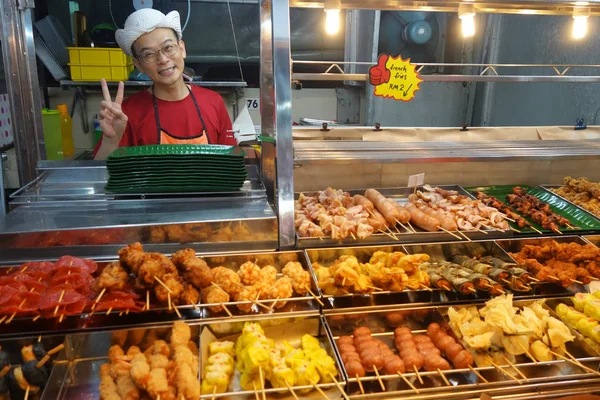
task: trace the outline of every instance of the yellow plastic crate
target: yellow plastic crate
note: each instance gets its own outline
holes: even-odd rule
[[[120,48],[94,48],[68,47],[70,61],[69,65],[71,73],[71,79],[74,81],[92,81],[99,80],[103,78],[109,81],[114,81],[127,80],[134,68],[132,59],[124,54]]]

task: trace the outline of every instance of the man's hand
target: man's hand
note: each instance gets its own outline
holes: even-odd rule
[[[389,55],[383,54],[379,56],[379,57],[377,66],[374,66],[369,69],[369,80],[372,85],[376,86],[381,84],[386,83],[390,80],[391,74],[391,70],[386,69],[386,65]]]
[[[117,147],[120,142],[127,125],[128,118],[123,112],[121,106],[124,95],[124,82],[119,82],[116,98],[112,101],[106,81],[102,78],[101,85],[104,99],[101,103],[101,109],[98,115],[99,122],[103,133],[103,142],[109,142]]]

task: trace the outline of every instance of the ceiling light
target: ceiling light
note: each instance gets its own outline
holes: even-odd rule
[[[475,19],[474,21],[475,13],[475,9],[474,4],[468,3],[459,3],[458,13],[461,20],[463,37],[470,37],[474,36],[475,32]]]
[[[331,35],[336,34],[339,30],[340,22],[341,4],[341,0],[326,0],[324,4],[324,10],[326,14],[326,18],[325,29],[327,34]]]
[[[575,8],[573,11],[573,39],[581,39],[586,36],[587,30],[587,25],[590,14],[590,9],[586,7],[587,8]]]

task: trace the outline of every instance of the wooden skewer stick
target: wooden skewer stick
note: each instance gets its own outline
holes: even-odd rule
[[[475,374],[485,383],[489,383],[489,381],[485,378],[476,370],[471,366],[468,366],[471,371]]]
[[[497,364],[490,360],[490,363],[499,371],[504,375],[514,380],[518,383],[522,385],[523,383],[523,382],[515,377],[514,376],[503,369]]]
[[[310,288],[307,288],[308,293],[323,307],[324,307],[324,303],[314,294]],[[270,306],[273,307],[273,305]]]
[[[166,289],[169,294],[172,294],[173,292],[162,280],[155,276],[154,275],[154,279]]]
[[[256,400],[260,400],[258,393],[258,392],[255,381],[254,380],[252,381],[255,397]]]
[[[396,220],[396,221],[405,231],[410,232],[410,231],[407,226],[402,223],[401,222]]]
[[[6,320],[6,324],[10,324],[15,317],[17,313],[18,312],[13,312],[10,317]]]
[[[477,291],[475,288],[469,287],[469,291],[473,292],[471,293],[476,293]]]
[[[55,317],[57,313],[61,302],[64,296],[65,290],[62,290],[59,299],[55,308],[53,316],[54,315]]]
[[[215,400],[216,396],[216,394],[217,386],[215,385],[214,384],[213,389],[211,400]],[[183,394],[182,397],[183,398],[184,398]]]
[[[458,231],[457,231],[459,235],[460,235],[466,239],[464,240],[470,241],[468,242],[472,242],[472,240],[462,232],[460,230]]]
[[[342,395],[345,400],[350,400],[348,396],[341,385],[340,384],[332,373],[329,373],[329,375]],[[260,369],[260,366],[259,367]]]
[[[419,373],[418,370],[414,364],[413,367],[413,368],[418,379],[421,385],[423,385],[423,381],[422,378]]]
[[[583,285],[583,282],[579,281],[580,280],[570,279],[571,282]]]
[[[344,277],[342,282],[342,286],[345,286],[346,281],[346,277]]]
[[[561,235],[563,235],[563,232],[558,229],[553,229],[553,231]]]
[[[325,392],[319,387],[315,384],[313,384],[313,387],[327,400],[329,400],[329,398]]]
[[[557,277],[553,275],[546,275],[551,279],[552,279],[556,281],[560,281],[561,280]]]
[[[519,344],[519,345],[524,351],[527,356],[528,356],[537,366],[538,362],[533,356],[527,349],[525,346],[520,343]]]
[[[418,389],[402,374],[399,371],[398,374],[411,389],[417,394],[419,394],[420,393]]]
[[[279,300],[281,298],[277,297],[274,302],[270,305],[271,308],[275,308],[275,306]]]
[[[487,235],[489,233],[485,231],[480,229],[481,228],[474,228],[475,230],[479,232]]]
[[[150,309],[150,292],[148,289],[146,292],[146,310],[149,311]]]
[[[51,355],[47,354],[36,364],[36,368],[41,368],[49,359],[50,361],[50,356]]]
[[[103,288],[102,290],[95,300],[93,304],[92,309],[93,310],[96,306],[106,291],[106,288]]]
[[[441,377],[447,386],[452,386],[448,380],[445,376],[443,372],[438,368],[437,367],[437,371],[438,373]]]
[[[219,303],[222,308],[223,308],[230,318],[234,317],[233,316],[233,315],[229,309],[228,310],[227,306],[222,303]]]
[[[511,362],[507,357],[503,355],[504,360],[527,382],[529,382],[529,379],[525,376],[521,370],[516,367],[514,363]]]
[[[415,234],[416,232],[416,231],[414,227],[410,224],[410,221],[407,222],[408,225]]]
[[[515,232],[520,233],[521,233],[521,231],[511,226],[509,226],[509,229]]]
[[[434,291],[431,288],[421,283],[419,283],[419,286],[423,289],[429,291]]]
[[[374,366],[374,371],[375,373],[381,388],[383,392],[387,391],[387,390],[381,378],[377,368],[375,367]]]
[[[357,383],[358,383],[360,391],[361,391],[361,394],[365,394],[364,388],[361,381],[359,377],[357,373],[356,375]]]
[[[575,359],[568,358],[561,355],[557,353],[556,352],[550,351],[550,353],[559,358],[563,360],[571,363],[577,366],[590,372],[600,376],[600,372],[599,372],[588,367],[584,365]]]
[[[47,352],[47,354],[51,356],[59,352],[65,348],[65,345],[63,344],[61,344],[59,345]]]
[[[41,342],[42,336],[43,335],[39,335],[38,338],[38,340],[36,341]]]
[[[258,295],[257,295],[255,300],[249,299],[251,301],[255,304],[259,306],[272,312],[274,309],[258,301],[261,293],[261,291],[259,291]]]
[[[221,286],[214,282],[211,282],[211,286],[212,285],[222,292],[223,293],[229,295],[225,290],[221,288]]]
[[[173,309],[172,308],[171,293],[167,293],[168,305],[168,307],[169,311]]]
[[[286,380],[284,378],[284,381],[288,389],[293,396],[296,400],[300,400],[293,389],[292,388]]]
[[[542,231],[539,230],[532,225],[530,225],[529,228],[535,231],[540,234],[543,234]]]
[[[1,318],[0,319],[0,324],[2,324],[8,317],[9,316],[5,315]]]
[[[107,310],[106,315],[109,315],[111,312],[113,308],[114,307],[111,307]],[[63,313],[62,315],[64,315]]]
[[[29,395],[30,391],[30,386],[28,385],[25,392],[24,399],[24,400],[28,400]]]
[[[41,314],[39,314],[33,318],[32,321],[32,322],[36,322],[41,316]],[[0,322],[1,324],[1,320]]]
[[[386,232],[386,231],[381,230],[378,232],[380,232],[386,235],[394,240],[395,240],[399,241],[400,240],[396,237]]]
[[[181,315],[177,305],[174,305],[173,307],[175,312],[180,319],[182,318],[182,315]]]
[[[439,229],[445,232],[458,239],[458,240],[462,240],[464,239],[460,236],[440,226],[439,225]]]
[[[399,240],[391,230],[388,226],[388,231],[395,240],[399,241]]]
[[[515,220],[506,216],[504,216],[504,220],[505,219],[509,221],[515,223],[513,222],[517,222]]]
[[[259,364],[259,377],[261,386],[262,396],[263,400],[266,400],[266,396],[264,384],[264,380],[262,368]]]

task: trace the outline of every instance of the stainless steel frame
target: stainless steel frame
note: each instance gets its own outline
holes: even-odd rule
[[[261,119],[263,139],[262,162],[262,175],[268,192],[272,192],[275,205],[279,218],[279,249],[288,249],[295,246],[294,223],[293,152],[292,130],[291,67],[289,4],[287,0],[263,0],[260,5],[261,19],[261,100],[262,108]]]
[[[17,159],[20,184],[25,185],[36,177],[36,165],[38,160],[45,158],[42,119],[40,111],[42,107],[40,90],[38,80],[34,42],[32,17],[34,5],[34,0],[0,0],[0,13],[2,20],[2,45],[6,82],[13,121],[13,130]]]

